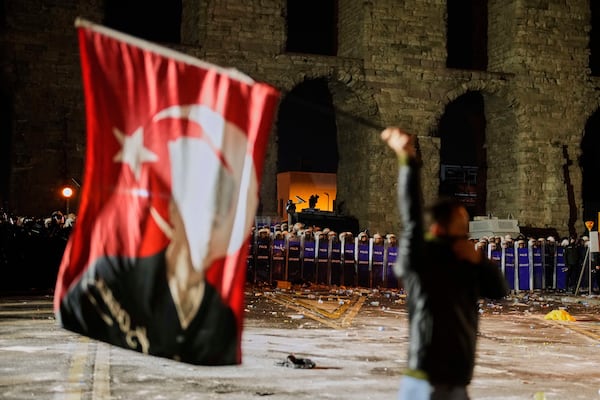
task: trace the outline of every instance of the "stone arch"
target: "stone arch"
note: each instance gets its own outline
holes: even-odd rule
[[[440,110],[440,114],[436,116],[434,124],[430,130],[430,135],[435,136],[444,112],[447,106],[469,92],[475,92],[481,94],[483,101],[485,124],[485,140],[483,144],[486,153],[484,162],[485,172],[485,202],[484,207],[485,213],[502,218],[512,216],[516,217],[518,213],[514,206],[518,197],[518,165],[516,156],[518,144],[518,135],[520,124],[520,119],[515,110],[518,109],[518,100],[508,93],[503,80],[493,81],[478,80],[466,83],[448,92],[446,96],[447,102]]]
[[[483,95],[478,91],[467,91],[467,92],[446,105],[444,113],[438,125],[438,135],[440,139],[440,147],[439,194],[445,197],[454,197],[465,205],[471,216],[486,215],[486,195],[487,155],[485,143],[486,126]]]
[[[306,79],[295,86],[283,96],[279,106],[276,130],[278,147],[277,172],[301,171],[306,172],[337,173],[338,154],[337,147],[335,117],[331,95],[327,82],[323,77],[314,79]]]
[[[378,107],[370,90],[363,84],[361,72],[351,68],[343,69],[332,68],[324,73],[298,73],[295,79],[288,76],[289,81],[284,85],[288,88],[283,89],[281,104],[285,101],[285,96],[298,86],[307,81],[321,80],[326,84],[332,98],[332,110],[335,121],[338,154],[337,175],[337,196],[336,203],[339,213],[356,217],[362,226],[370,226],[378,221],[384,220],[379,207],[370,200],[375,194],[373,188],[373,181],[377,179],[371,175],[379,173],[379,168],[373,157],[367,157],[380,145],[377,134],[381,125]],[[267,162],[273,162],[273,153],[278,154],[277,143],[270,150],[272,159]],[[270,206],[265,202],[265,211]],[[279,119],[280,115],[279,111],[275,119]],[[275,138],[279,133],[275,132]]]

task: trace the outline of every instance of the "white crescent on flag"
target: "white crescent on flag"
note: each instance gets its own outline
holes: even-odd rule
[[[203,105],[171,106],[159,112],[152,120],[157,121],[168,118],[185,119],[195,122],[202,128],[203,135],[199,138],[183,135],[168,143],[171,169],[172,196],[184,220],[186,234],[189,240],[192,262],[196,271],[208,267],[215,260],[226,256],[239,250],[244,243],[252,223],[254,210],[258,204],[258,183],[252,158],[247,152],[248,144],[247,135],[234,125],[226,122],[222,115]]]

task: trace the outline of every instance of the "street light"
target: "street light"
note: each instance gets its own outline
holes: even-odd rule
[[[67,186],[63,188],[61,192],[62,196],[65,198],[66,202],[66,214],[69,214],[69,200],[73,195],[73,190],[69,187]]]
[[[587,254],[585,256],[588,262],[588,283],[589,287],[588,294],[592,294],[592,260],[591,247],[592,243],[588,243],[587,249],[586,250]],[[588,238],[591,238],[592,229],[594,226],[594,221],[590,220],[589,221],[585,221],[585,225],[588,230]],[[584,264],[582,270],[582,273],[586,266]],[[581,282],[581,275],[580,280]]]
[[[330,211],[329,206],[329,195],[330,197],[329,193],[325,192],[324,193],[327,197],[327,211]]]

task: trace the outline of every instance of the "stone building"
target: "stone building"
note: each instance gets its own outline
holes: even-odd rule
[[[599,106],[598,5],[586,0],[376,0],[203,0],[122,1],[116,0],[0,0],[0,198],[8,208],[22,214],[46,214],[65,205],[59,194],[60,186],[81,181],[85,152],[85,126],[77,43],[73,20],[78,16],[151,40],[219,65],[235,67],[257,80],[267,82],[280,89],[283,96],[270,140],[261,190],[262,213],[276,215],[281,202],[276,197],[276,173],[291,170],[337,172],[337,205],[372,231],[396,231],[398,218],[395,198],[396,160],[379,140],[380,127],[394,124],[418,135],[423,164],[425,202],[441,193],[462,196],[473,214],[516,218],[523,227],[556,228],[561,235],[583,233],[583,220],[592,218],[600,209],[600,190],[596,176],[600,171],[600,133]]]

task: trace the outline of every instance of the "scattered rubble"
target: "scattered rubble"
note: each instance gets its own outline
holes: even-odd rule
[[[383,313],[398,314],[399,318],[406,313],[407,294],[402,289],[377,289],[353,288],[342,286],[310,285],[280,285],[276,287],[269,285],[255,285],[246,287],[246,300],[245,315],[255,325],[262,324],[290,329],[297,328],[320,328],[325,326],[320,322],[307,317],[295,307],[274,300],[283,296],[306,307],[332,312],[347,307],[351,307],[361,297],[366,300],[362,307],[362,312],[374,314]],[[544,317],[556,309],[556,318],[566,318],[565,313],[575,319],[588,319],[593,315],[595,319],[600,313],[600,295],[583,295],[577,296],[560,293],[535,291],[514,293],[501,300],[481,300],[479,304],[479,312],[483,319],[489,315],[512,315],[529,317],[533,316]]]

